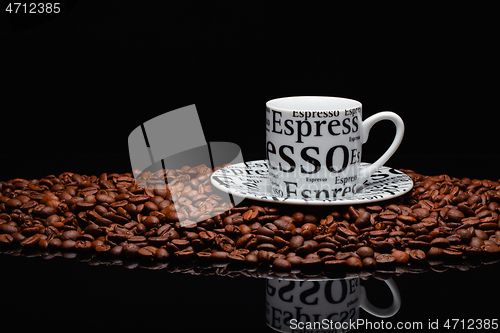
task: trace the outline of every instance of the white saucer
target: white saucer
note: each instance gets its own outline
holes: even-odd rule
[[[256,161],[246,162],[232,165],[222,168],[212,174],[211,179],[213,185],[224,192],[240,197],[267,202],[274,202],[286,204],[309,205],[349,205],[376,202],[391,199],[402,195],[411,190],[413,186],[413,182],[409,176],[398,170],[384,166],[382,167],[365,181],[363,190],[347,198],[321,199],[306,199],[277,197],[272,194],[270,182],[268,178],[268,168],[266,160],[258,160]],[[368,167],[371,163],[361,163],[360,168]]]

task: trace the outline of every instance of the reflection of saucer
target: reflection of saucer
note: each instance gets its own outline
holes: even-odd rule
[[[363,190],[347,198],[323,199],[316,199],[312,198],[308,199],[276,197],[272,194],[270,182],[268,176],[268,166],[265,160],[246,162],[232,165],[222,168],[213,173],[211,177],[212,182],[215,187],[223,191],[239,197],[243,197],[259,201],[274,202],[288,204],[311,205],[336,205],[357,204],[375,202],[389,199],[397,197],[411,190],[413,186],[413,182],[410,177],[398,170],[387,167],[382,167],[365,181]],[[361,168],[367,167],[371,163],[361,163]]]

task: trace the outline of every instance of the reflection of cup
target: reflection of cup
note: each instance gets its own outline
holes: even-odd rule
[[[344,279],[326,280],[296,280],[268,279],[266,289],[266,321],[268,326],[279,332],[345,332],[356,328],[359,323],[359,307],[377,317],[391,317],[399,310],[401,303],[399,291],[393,279],[385,280],[392,293],[393,303],[389,308],[381,309],[371,304],[367,299],[364,288],[360,283],[360,277],[353,277]]]
[[[362,104],[354,100],[334,97],[314,96],[298,96],[274,99],[266,103],[266,150],[269,167],[269,178],[273,194],[280,197],[321,200],[326,199],[333,200],[352,196],[362,190],[361,184],[384,164],[395,152],[402,140],[404,132],[403,120],[394,112],[380,112],[362,121]],[[380,120],[391,120],[396,126],[396,134],[392,144],[378,160],[368,167],[361,169],[362,145],[367,141],[369,132],[372,126]]]

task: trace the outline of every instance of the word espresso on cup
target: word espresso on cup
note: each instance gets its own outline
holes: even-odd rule
[[[269,178],[274,196],[315,200],[333,200],[352,196],[362,189],[360,185],[392,156],[401,143],[404,132],[403,120],[393,112],[380,112],[362,121],[362,104],[355,100],[333,97],[309,96],[300,96],[275,99],[266,103],[266,153],[269,166]],[[389,149],[374,163],[368,167],[360,169],[362,146],[367,140],[370,129],[377,121],[390,120],[396,124],[396,135]]]
[[[378,317],[391,317],[400,309],[401,301],[398,288],[392,279],[385,281],[390,288],[393,300],[392,305],[384,310],[373,305],[367,300],[365,289],[361,286],[359,276],[342,279],[322,280],[284,280],[276,278],[267,278],[266,293],[266,324],[276,331],[285,332],[345,332],[353,328],[351,324],[359,320],[360,308]]]

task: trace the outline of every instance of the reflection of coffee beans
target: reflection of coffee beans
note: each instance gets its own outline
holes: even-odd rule
[[[257,202],[248,202],[248,206],[232,207],[216,193],[210,182],[211,169],[203,166],[146,174],[142,177],[146,188],[138,186],[131,174],[104,174],[100,176],[88,176],[69,173],[32,180],[16,179],[0,182],[0,247],[17,246],[51,251],[55,249],[80,252],[85,251],[99,255],[109,254],[146,260],[194,260],[230,262],[239,265],[270,265],[281,271],[293,268],[337,270],[355,270],[423,262],[427,259],[498,255],[500,251],[499,213],[500,209],[500,182],[452,178],[446,175],[436,176],[423,176],[410,171],[405,171],[414,181],[414,189],[402,198],[370,205],[323,207],[281,205],[277,206],[263,205]],[[169,181],[168,187],[160,186],[165,178]]]

